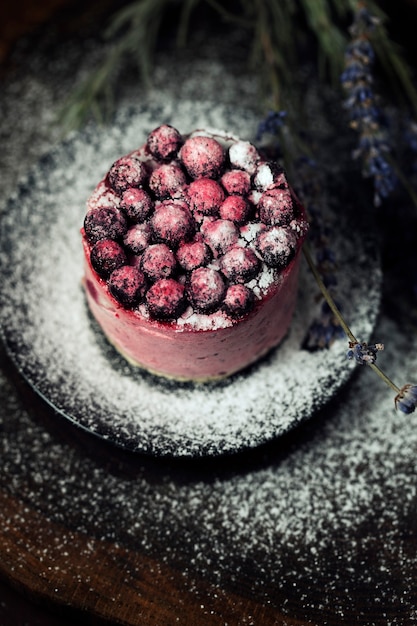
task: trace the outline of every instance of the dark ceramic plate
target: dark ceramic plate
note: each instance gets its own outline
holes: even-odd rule
[[[170,102],[149,101],[140,108],[121,111],[111,129],[91,127],[62,144],[43,158],[20,185],[9,201],[2,219],[1,246],[1,313],[2,336],[8,351],[22,375],[44,399],[76,425],[131,450],[158,455],[189,456],[217,455],[256,446],[280,435],[310,416],[330,399],[350,377],[352,368],[344,357],[346,343],[338,340],[331,349],[311,353],[300,348],[307,330],[318,310],[316,285],[304,262],[301,273],[299,301],[290,333],[279,348],[255,366],[221,383],[204,385],[175,383],[156,378],[130,366],[110,347],[89,315],[81,286],[83,260],[79,233],[88,196],[114,160],[143,143],[147,133],[162,122],[170,122],[183,133],[202,126],[227,129],[248,140],[253,137],[256,121],[254,113],[204,102]],[[350,238],[333,208],[328,215],[330,228],[335,220],[332,244],[341,267],[349,268],[339,276],[339,287],[345,313],[357,335],[367,341],[372,331],[377,313],[380,291],[380,272],[374,243],[368,241],[356,219],[349,225]],[[344,198],[342,211],[346,214],[348,204]],[[332,203],[338,209],[338,197]]]

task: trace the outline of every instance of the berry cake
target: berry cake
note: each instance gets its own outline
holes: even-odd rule
[[[155,374],[179,380],[206,381],[226,377],[253,363],[279,344],[288,331],[296,300],[301,246],[308,230],[304,210],[295,197],[280,166],[261,157],[254,145],[220,131],[200,130],[184,136],[172,126],[164,124],[150,132],[144,146],[117,160],[89,198],[82,233],[85,258],[84,286],[91,311],[107,338],[127,360]]]

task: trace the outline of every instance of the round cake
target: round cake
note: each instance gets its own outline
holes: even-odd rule
[[[200,129],[184,136],[171,125],[163,124],[149,133],[144,145],[115,161],[89,198],[83,226],[81,230],[85,261],[84,287],[91,312],[107,338],[128,361],[155,374],[179,380],[207,381],[226,377],[252,364],[278,345],[288,332],[296,302],[301,247],[308,229],[305,213],[288,183],[282,167],[262,157],[254,145],[222,131]]]

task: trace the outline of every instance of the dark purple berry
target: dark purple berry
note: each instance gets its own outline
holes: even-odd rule
[[[227,289],[223,305],[225,310],[231,317],[236,318],[242,317],[252,309],[254,304],[255,299],[253,291],[244,285],[242,284],[233,284]]]
[[[227,251],[226,253],[220,260],[220,268],[224,275],[232,282],[246,283],[256,277],[260,269],[261,263],[252,249],[236,246]]]
[[[128,218],[133,222],[142,222],[147,219],[154,209],[154,204],[148,193],[143,188],[127,188],[123,193],[120,204],[120,208],[123,209]]]
[[[259,217],[264,224],[268,225],[279,226],[288,225],[294,218],[294,207],[290,189],[272,189],[263,193],[260,198],[258,204]]]
[[[123,265],[127,264],[127,260],[126,255],[122,247],[118,243],[113,240],[107,239],[103,239],[94,244],[90,253],[90,258],[93,269],[103,278],[108,278],[113,271]]]
[[[146,290],[146,280],[143,272],[132,266],[125,265],[111,272],[108,282],[109,291],[121,304],[127,308],[131,308],[135,306],[140,302],[144,295]]]
[[[170,320],[178,318],[184,311],[187,305],[184,286],[172,278],[165,278],[157,281],[151,286],[146,295],[146,299],[150,315],[159,320]]]
[[[215,180],[208,178],[199,178],[191,183],[188,188],[187,194],[190,202],[190,207],[192,211],[205,215],[218,215],[220,207],[224,199],[224,192],[222,188]]]
[[[187,286],[187,292],[191,303],[197,311],[205,313],[212,312],[219,308],[223,300],[226,290],[226,286],[223,278],[219,271],[205,267],[196,268],[191,274]]]
[[[201,266],[206,265],[212,260],[212,254],[210,249],[203,241],[195,241],[182,244],[178,249],[176,254],[179,265],[186,271],[191,271]]]
[[[136,158],[129,156],[124,156],[116,161],[109,170],[108,175],[108,181],[112,188],[120,194],[130,187],[138,187],[145,183],[148,173],[145,164]]]
[[[137,255],[141,253],[148,245],[151,239],[152,232],[150,226],[146,223],[141,224],[136,224],[131,227],[126,233],[123,239],[123,243],[128,252]]]
[[[183,142],[182,137],[178,130],[168,124],[164,124],[155,129],[148,135],[147,146],[150,153],[157,161],[169,161],[176,157],[177,153]]]
[[[149,187],[158,199],[162,200],[173,196],[185,188],[187,183],[186,177],[182,169],[178,164],[175,162],[161,165],[151,173],[149,180]]]
[[[176,248],[181,243],[190,240],[195,232],[195,222],[186,204],[182,201],[168,200],[161,203],[153,215],[150,222],[154,237],[156,240],[164,242],[171,247]]]
[[[246,199],[238,195],[231,195],[226,198],[220,207],[220,217],[224,220],[230,220],[239,225],[241,225],[248,221],[253,207]]]
[[[224,166],[225,158],[224,150],[220,143],[212,137],[202,136],[195,136],[187,139],[182,147],[180,151],[179,156],[185,168],[190,176],[195,179],[203,177],[212,178],[218,178],[221,174]]]
[[[236,225],[231,220],[225,220],[220,219],[206,222],[202,225],[202,230],[205,241],[210,247],[215,255],[219,255],[223,254],[236,243],[239,237],[239,231]]]
[[[286,266],[294,256],[297,243],[296,235],[291,231],[285,228],[276,226],[264,231],[260,232],[256,239],[255,245],[259,253],[264,260],[266,264],[272,267],[282,268]]]
[[[112,239],[116,240],[123,237],[127,230],[127,221],[124,215],[117,207],[110,207],[89,208],[84,220],[84,230],[87,238],[90,243],[94,243],[102,239]]]
[[[162,243],[159,243],[148,246],[141,257],[141,267],[146,276],[153,282],[162,278],[167,278],[172,275],[176,267],[176,260],[174,254],[166,244]]]

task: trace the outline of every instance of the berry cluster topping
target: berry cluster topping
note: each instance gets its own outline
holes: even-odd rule
[[[217,132],[196,132],[183,137],[178,130],[165,123],[149,132],[145,146],[116,161],[90,198],[84,222],[84,234],[89,247],[91,264],[96,273],[106,282],[110,293],[125,308],[136,308],[153,319],[170,322],[182,316],[219,314],[232,320],[244,317],[290,263],[307,231],[304,215],[287,182],[284,171],[278,164],[264,160],[254,145]]]

